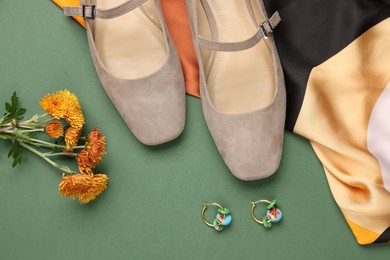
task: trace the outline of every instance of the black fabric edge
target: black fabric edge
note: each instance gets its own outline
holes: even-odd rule
[[[390,227],[389,227],[372,243],[383,243],[390,242]]]

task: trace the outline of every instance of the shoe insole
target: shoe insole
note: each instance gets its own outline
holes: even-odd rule
[[[202,56],[206,77],[209,94],[213,104],[218,111],[225,113],[234,114],[251,112],[262,108],[270,104],[274,97],[275,93],[275,74],[271,51],[269,45],[268,39],[262,39],[258,44],[251,48],[243,51],[233,52],[216,52],[212,54],[204,55],[208,52],[202,49]],[[256,0],[207,0],[202,4],[198,1],[198,6],[199,32],[201,36],[211,37],[213,35],[212,40],[222,42],[236,42],[245,40],[253,36],[257,31],[259,26],[265,19]],[[203,8],[208,8],[207,16]],[[209,22],[202,21],[206,16]]]
[[[148,76],[161,68],[167,60],[167,49],[154,1],[150,0],[139,7],[121,16],[111,19],[104,20],[102,19],[96,19],[95,36],[95,41],[98,52],[103,63],[110,73],[119,78],[128,79],[136,79]],[[116,7],[127,0],[98,0],[96,8],[105,9]]]

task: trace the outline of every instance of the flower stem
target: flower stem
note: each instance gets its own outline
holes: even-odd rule
[[[44,132],[44,129],[42,128],[38,128],[36,129],[23,130],[19,130],[17,131],[23,133],[36,132]]]
[[[77,155],[77,153],[63,152],[59,152],[61,153],[48,153],[44,154],[46,157],[59,156],[63,155],[68,156],[72,156],[76,157]]]
[[[52,148],[61,148],[66,149],[66,146],[62,145],[59,145],[44,141],[34,138],[28,137],[27,138],[23,138],[23,141],[29,142],[29,143],[34,145],[47,147]]]
[[[52,117],[48,119],[47,118],[44,122],[43,120],[43,123],[46,124],[52,121],[57,120],[57,119]],[[46,115],[47,115],[47,114],[46,113]]]
[[[36,123],[31,123],[28,125],[19,125],[19,128],[28,129],[36,129],[38,127],[43,127],[44,124]]]
[[[35,115],[31,118],[27,120],[19,122],[17,124],[18,127],[23,128],[35,129],[38,125],[38,127],[41,127],[46,124],[43,122],[39,122],[39,119],[44,117],[48,115],[46,112],[45,114],[39,115]],[[15,129],[15,127],[12,122],[11,123],[7,123],[2,125],[2,127],[0,127],[0,132],[4,132]],[[6,117],[4,116],[2,119],[3,119]],[[52,118],[49,119],[52,120]]]
[[[0,129],[0,134],[1,132],[5,133],[10,134],[14,136],[18,139],[26,143],[28,143],[32,145],[40,147],[53,148],[59,148],[64,149],[68,148],[64,145],[59,145],[33,138],[22,134],[25,133],[32,132],[36,132],[40,131],[40,132],[44,131],[43,129],[27,130],[18,130],[16,133],[12,130],[5,130],[5,127],[4,129]],[[75,146],[71,148],[73,149],[85,149],[85,145],[80,145],[82,146]],[[21,133],[21,135],[18,135],[17,132]]]
[[[11,126],[5,126],[7,127],[0,128],[0,132],[9,133],[13,131],[11,130],[15,127]]]
[[[70,170],[68,167],[61,165],[60,165],[57,163],[48,158],[46,155],[40,152],[29,145],[21,141],[19,142],[20,146],[21,146],[27,149],[33,153],[39,156],[49,163],[50,164],[55,167],[66,173],[71,174],[75,173],[75,172]]]

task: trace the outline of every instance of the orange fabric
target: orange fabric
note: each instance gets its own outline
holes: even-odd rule
[[[366,244],[370,244],[374,242],[379,236],[379,234],[360,226],[346,218],[346,220],[353,232],[359,244],[365,245]]]
[[[162,6],[167,25],[179,54],[185,79],[186,91],[188,94],[199,97],[200,96],[199,85],[199,71],[195,51],[193,45],[189,22],[186,7],[185,0],[161,0]]]
[[[165,18],[168,28],[179,54],[185,80],[186,93],[198,97],[200,96],[199,85],[199,74],[198,65],[194,48],[193,46],[191,33],[189,23],[186,7],[185,0],[162,0],[161,2]],[[65,6],[80,6],[80,0],[51,0],[61,8]],[[85,28],[84,20],[80,17],[73,17],[75,20]]]

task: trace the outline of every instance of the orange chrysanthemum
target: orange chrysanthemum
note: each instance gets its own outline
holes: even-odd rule
[[[61,183],[59,185],[59,191],[62,196],[67,196],[73,199],[79,197],[81,193],[82,194],[87,193],[89,188],[91,187],[93,183],[92,178],[90,175],[80,174],[74,174],[67,176],[63,175]]]
[[[102,156],[106,154],[105,145],[106,147],[106,142],[105,137],[96,126],[89,134],[87,138],[86,149],[88,152],[90,160],[96,165],[101,162]]]
[[[56,120],[56,121],[49,122],[45,127],[45,133],[50,137],[56,139],[63,135],[64,134],[64,130],[62,125],[60,121]]]
[[[76,95],[67,90],[58,91],[58,92],[54,94],[50,94],[41,99],[40,104],[45,111],[56,119],[65,118],[72,127],[81,129],[84,125],[85,121],[79,102]]]
[[[74,175],[65,176],[63,175],[63,179],[59,186],[59,190],[62,196],[67,196],[73,199],[79,198],[80,203],[87,203],[95,199],[99,195],[106,189],[108,180],[108,176],[104,174],[89,175],[83,174],[72,174]]]
[[[76,146],[80,137],[82,129],[72,127],[68,127],[65,133],[65,141],[67,149],[67,150],[71,150],[73,146]]]
[[[64,118],[67,112],[68,108],[67,94],[65,93],[70,92],[66,90],[64,91],[60,91],[55,94],[49,94],[42,98],[40,102],[41,107],[45,110],[45,112],[57,119]]]
[[[68,109],[65,118],[69,123],[72,127],[78,128],[82,128],[84,123],[85,123],[84,117],[82,113],[81,106],[78,100],[76,95],[68,91],[64,94],[66,97],[66,99],[68,103]]]
[[[87,147],[78,154],[78,162],[79,168],[81,172],[89,174],[91,172],[90,170],[100,163],[102,159],[102,156],[106,154],[105,146],[106,144],[105,140],[105,136],[100,132],[98,128],[94,128],[88,136],[86,146]]]
[[[77,109],[70,109],[65,117],[66,120],[72,127],[81,129],[83,126],[85,122],[85,120],[81,110]]]
[[[103,174],[96,174],[90,177],[92,177],[92,184],[88,190],[89,191],[80,195],[79,200],[82,203],[87,203],[93,200],[99,195],[107,188],[107,184],[109,179],[107,175]]]
[[[77,160],[80,172],[86,174],[91,175],[93,174],[91,168],[95,167],[97,165],[93,165],[93,164],[88,156],[88,154],[87,150],[83,150],[79,152],[77,156]]]

